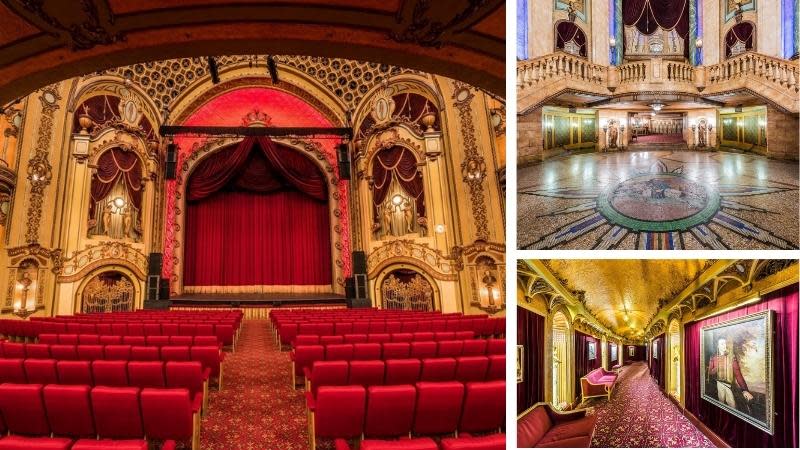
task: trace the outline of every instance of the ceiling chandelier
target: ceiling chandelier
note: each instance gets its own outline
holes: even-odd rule
[[[653,110],[656,113],[661,111],[661,110],[665,105],[662,103],[658,101],[654,102],[649,105]]]

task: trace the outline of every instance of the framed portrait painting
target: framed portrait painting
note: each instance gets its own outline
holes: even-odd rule
[[[516,361],[517,365],[516,367],[517,379],[517,383],[520,383],[524,381],[524,372],[523,368],[524,366],[524,345],[517,345],[517,357]]]
[[[652,355],[654,359],[658,359],[658,341],[656,340],[654,340],[652,346]]]
[[[635,354],[635,348],[634,346],[630,346],[629,345],[628,350],[629,357],[633,357]]]
[[[712,404],[770,434],[774,434],[773,353],[773,312],[768,310],[701,328],[700,349],[701,397]]]
[[[616,361],[617,359],[617,348],[616,344],[612,344],[610,347],[610,361]]]
[[[594,342],[589,342],[588,345],[588,360],[592,360],[596,359],[596,343]]]

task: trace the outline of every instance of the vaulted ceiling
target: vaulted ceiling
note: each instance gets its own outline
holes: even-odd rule
[[[645,328],[658,311],[661,306],[671,300],[685,288],[707,268],[711,261],[705,260],[551,260],[544,262],[553,274],[561,280],[565,287],[578,294],[587,310],[591,312],[599,322],[617,334],[629,338],[641,338],[644,334]]]
[[[57,0],[3,0],[0,4],[0,105],[52,82],[118,66],[168,58],[234,54],[291,54],[345,58],[396,65],[455,78],[504,97],[505,90],[505,0],[452,0],[446,1],[412,0],[249,0],[226,3],[208,0],[83,0],[76,2]]]

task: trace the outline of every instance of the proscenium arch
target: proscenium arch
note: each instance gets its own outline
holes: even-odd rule
[[[346,5],[254,5],[250,4],[187,6],[178,9],[181,14],[165,14],[162,8],[143,9],[116,17],[112,28],[126,37],[109,44],[102,44],[83,51],[73,51],[57,36],[41,32],[9,44],[7,53],[0,53],[0,105],[54,82],[96,71],[159,59],[227,54],[298,54],[326,57],[337,57],[397,65],[456,78],[502,95],[505,90],[504,40],[496,36],[481,33],[472,28],[449,34],[443,50],[435,45],[423,45],[414,40],[391,39],[392,30],[397,30],[397,12]],[[485,14],[495,16],[504,12],[495,9]]]
[[[184,213],[175,215],[175,232],[174,237],[178,244],[174,248],[172,278],[171,282],[173,290],[179,293],[183,293],[184,281],[185,234],[188,181],[199,164],[213,154],[239,144],[244,139],[224,139],[210,142],[208,146],[196,150],[185,162],[177,179],[177,188],[180,194],[176,200],[174,208]],[[272,139],[275,143],[300,153],[315,164],[327,181],[330,234],[331,238],[332,278],[331,286],[334,292],[340,294],[344,293],[344,282],[343,259],[346,255],[342,252],[337,229],[341,229],[338,217],[340,213],[337,185],[338,179],[335,175],[329,162],[323,157],[314,157],[298,143],[291,142],[281,139]]]
[[[119,272],[129,278],[134,287],[134,297],[132,307],[133,310],[141,309],[144,301],[143,292],[143,279],[132,270],[132,265],[118,261],[110,264],[105,264],[87,271],[79,283],[74,296],[72,310],[76,314],[81,312],[82,298],[85,288],[91,279],[105,272]]]
[[[411,270],[421,275],[431,286],[433,290],[433,306],[435,311],[442,311],[440,290],[435,278],[424,268],[420,265],[414,263],[402,262],[396,262],[384,265],[377,274],[373,288],[373,299],[375,299],[375,307],[382,308],[383,301],[379,305],[376,299],[383,297],[379,295],[381,291],[381,286],[386,277],[392,272],[399,269]]]

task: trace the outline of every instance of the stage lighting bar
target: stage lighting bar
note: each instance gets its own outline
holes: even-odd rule
[[[268,55],[266,58],[267,68],[273,84],[278,84],[279,82],[277,64],[273,55]]]
[[[210,55],[207,59],[210,74],[213,84],[219,84],[220,80],[219,75],[219,70],[217,62],[215,58]]]

